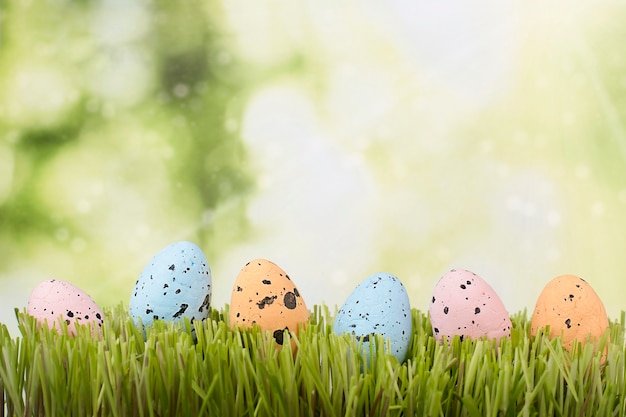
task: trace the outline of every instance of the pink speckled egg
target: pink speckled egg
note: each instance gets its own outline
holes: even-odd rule
[[[468,337],[474,339],[484,338],[491,339],[499,339],[503,337],[510,337],[512,324],[508,313],[500,298],[488,283],[479,276],[469,271],[461,269],[453,269],[445,274],[439,281],[434,290],[430,306],[430,317],[434,336],[437,341],[442,341],[445,335],[450,340],[453,336]]]
[[[76,336],[76,322],[85,325],[90,324],[94,335],[101,336],[101,328],[105,314],[88,295],[80,289],[64,281],[52,279],[42,282],[33,290],[28,301],[27,313],[35,318],[41,324],[47,323],[49,328],[58,328],[60,318],[68,324],[68,333]]]

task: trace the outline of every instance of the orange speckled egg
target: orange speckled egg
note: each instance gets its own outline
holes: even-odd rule
[[[540,329],[550,326],[550,338],[561,336],[563,345],[567,350],[571,351],[574,340],[584,343],[589,339],[593,342],[602,336],[609,327],[609,321],[602,301],[590,285],[583,279],[574,275],[562,275],[549,282],[540,294],[535,307],[531,322],[531,335],[536,335]]]
[[[229,317],[231,329],[237,327],[248,328],[257,325],[263,330],[267,330],[271,332],[277,344],[282,345],[283,341],[284,329],[296,335],[299,327],[304,325],[310,316],[305,303],[295,285],[285,271],[272,262],[264,259],[256,259],[247,263],[242,269],[235,280],[231,297]]]

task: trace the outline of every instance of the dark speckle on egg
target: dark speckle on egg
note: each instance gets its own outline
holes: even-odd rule
[[[208,309],[210,305],[210,301],[211,295],[209,294],[207,294],[203,302],[199,308],[198,310],[201,314],[204,310],[204,309]]]
[[[284,304],[287,308],[292,310],[296,308],[296,297],[294,293],[292,292],[287,292],[284,296],[283,300]]]
[[[284,331],[288,331],[288,329],[287,327],[283,329],[278,329],[273,332],[273,336],[275,340],[278,345],[283,345],[284,341]]]
[[[182,303],[180,309],[172,316],[175,318],[179,317],[187,310],[188,306],[188,304],[184,303]]]
[[[263,309],[266,305],[271,305],[277,298],[277,296],[275,295],[271,297],[265,296],[267,297],[265,297],[257,303],[257,305],[259,309]]]

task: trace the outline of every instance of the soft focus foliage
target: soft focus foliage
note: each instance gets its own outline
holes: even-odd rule
[[[123,298],[146,259],[141,256],[179,239],[195,240],[212,256],[245,233],[246,223],[242,215],[242,198],[252,184],[244,165],[245,151],[237,135],[245,84],[220,33],[221,14],[219,5],[208,2],[156,3],[115,1],[91,2],[16,2],[3,2],[0,105],[0,156],[3,173],[0,183],[0,271],[10,275],[27,267],[79,282],[102,298],[105,291],[109,301]],[[229,210],[219,210],[226,203]]]
[[[0,53],[0,298],[12,300],[0,321],[9,321],[11,307],[24,305],[30,288],[42,280],[54,277],[76,283],[104,306],[125,301],[144,264],[161,248],[179,239],[195,241],[206,253],[215,276],[215,305],[227,303],[233,278],[248,260],[263,256],[291,273],[309,304],[340,304],[362,278],[383,269],[404,281],[413,306],[424,309],[437,279],[450,268],[468,268],[493,285],[511,313],[532,307],[543,286],[555,276],[570,273],[585,277],[605,302],[610,318],[626,308],[626,264],[620,262],[626,234],[626,107],[625,2],[489,0],[424,2],[310,2],[184,1],[13,1],[2,2]]]

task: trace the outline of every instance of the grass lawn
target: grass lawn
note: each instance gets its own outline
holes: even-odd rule
[[[37,327],[35,321],[24,312],[16,310],[21,336],[12,337],[4,325],[0,326],[0,394],[5,405],[0,416],[168,416],[205,415],[228,416],[568,416],[626,416],[626,392],[624,354],[624,314],[614,322],[596,352],[591,344],[576,346],[572,354],[562,348],[560,340],[529,336],[529,321],[525,312],[514,314],[512,336],[497,347],[494,342],[455,339],[449,344],[439,344],[434,340],[427,314],[413,309],[413,337],[407,360],[402,364],[386,352],[386,342],[378,337],[372,346],[369,364],[360,353],[358,343],[351,335],[337,336],[332,333],[332,314],[326,307],[316,306],[312,312],[310,322],[295,341],[295,351],[287,341],[281,350],[276,347],[271,336],[256,329],[231,332],[226,321],[228,305],[222,311],[212,310],[209,319],[195,326],[158,322],[145,333],[134,326],[122,305],[107,311],[102,340],[92,338],[89,328],[79,327],[78,336],[72,337]]]

